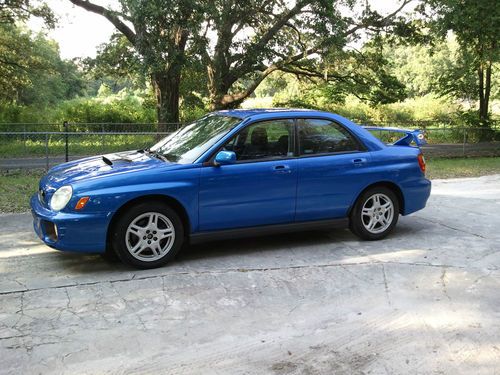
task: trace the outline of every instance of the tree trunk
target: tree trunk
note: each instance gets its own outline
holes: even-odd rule
[[[481,64],[478,68],[478,77],[479,83],[478,87],[479,91],[479,121],[481,126],[482,126],[486,123],[487,117],[488,109],[485,104],[485,93],[484,70],[482,65]]]
[[[207,71],[208,79],[207,86],[209,94],[209,106],[211,111],[230,109],[237,107],[243,100],[236,103],[231,101],[228,92],[230,87],[236,80],[230,77],[228,70],[223,68],[219,62],[218,67],[216,67],[211,64],[207,65]]]
[[[153,73],[151,78],[155,93],[156,99],[156,106],[158,126],[158,132],[168,132],[176,129],[179,122],[179,106],[180,84],[180,72],[164,71]]]
[[[485,119],[489,124],[489,102],[491,90],[491,84],[492,66],[492,62],[490,61],[487,66],[486,71],[485,83],[484,94],[484,101]]]
[[[482,65],[478,68],[479,90],[479,117],[480,127],[485,129],[480,130],[481,133],[478,138],[482,141],[490,141],[494,134],[490,126],[489,111],[489,102],[491,91],[491,84],[492,66],[491,62],[487,62],[486,71]]]
[[[208,75],[207,87],[209,95],[209,108],[211,111],[215,111],[223,109],[221,105],[222,97],[218,88],[218,80],[216,77],[216,70],[210,63],[207,67],[207,77]]]
[[[230,89],[237,80],[237,77],[228,72],[223,75],[218,75],[216,70],[211,65],[207,66],[208,80],[208,87],[210,108],[212,111],[217,110],[233,109],[238,107],[247,98],[252,95],[255,90],[264,79],[271,73],[277,69],[277,67],[273,65],[264,70],[261,74],[250,82],[246,88],[234,93],[230,93]]]

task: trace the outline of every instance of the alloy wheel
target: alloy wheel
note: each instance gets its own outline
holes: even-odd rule
[[[175,231],[174,226],[168,217],[158,212],[147,212],[136,217],[129,225],[126,232],[126,244],[128,252],[135,258],[142,261],[151,262],[162,258],[172,249],[175,239]]]
[[[377,193],[370,196],[363,205],[361,212],[361,220],[363,225],[366,230],[373,234],[377,234],[385,231],[392,223],[394,215],[394,205],[391,199],[386,195],[381,193]]]

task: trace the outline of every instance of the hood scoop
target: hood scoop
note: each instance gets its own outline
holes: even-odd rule
[[[102,156],[102,160],[108,165],[111,166],[113,165],[113,161],[122,161],[130,163],[134,160],[118,155],[114,155],[117,157],[115,158],[109,158],[105,156]]]
[[[104,156],[102,156],[102,159],[106,164],[111,166],[113,164],[111,160]]]

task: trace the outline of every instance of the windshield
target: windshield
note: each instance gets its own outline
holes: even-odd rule
[[[152,147],[149,151],[157,153],[162,155],[170,161],[182,164],[192,163],[239,123],[242,119],[226,116],[209,114],[182,128],[163,139]]]

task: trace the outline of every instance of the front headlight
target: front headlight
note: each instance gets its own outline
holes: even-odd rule
[[[50,201],[50,206],[52,210],[57,211],[62,210],[67,204],[70,200],[72,196],[72,187],[68,185],[67,186],[63,186],[56,191],[53,195]]]

